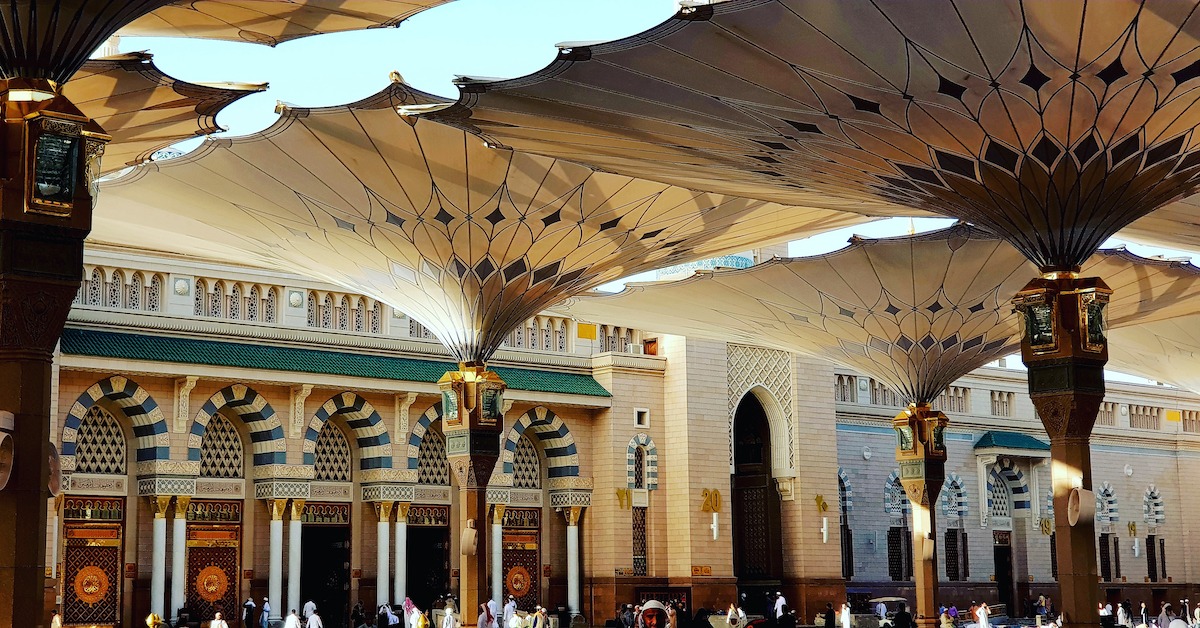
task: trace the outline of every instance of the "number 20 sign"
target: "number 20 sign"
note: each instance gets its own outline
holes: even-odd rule
[[[702,512],[706,512],[717,513],[721,512],[722,503],[720,491],[716,489],[702,489],[701,494],[702,503],[701,508]]]

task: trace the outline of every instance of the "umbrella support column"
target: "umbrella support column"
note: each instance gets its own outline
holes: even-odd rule
[[[1099,278],[1079,278],[1072,272],[1055,272],[1034,280],[1014,298],[1014,304],[1026,319],[1021,354],[1027,368],[1030,396],[1051,441],[1052,478],[1059,588],[1058,603],[1066,626],[1099,626],[1096,604],[1099,596],[1090,455],[1090,436],[1105,390],[1103,369],[1108,357],[1103,313],[1112,292]]]
[[[913,403],[892,420],[898,438],[896,456],[900,469],[900,480],[911,503],[913,515],[912,540],[912,555],[916,603],[911,612],[917,625],[923,628],[936,628],[938,624],[937,601],[938,583],[937,578],[935,518],[933,508],[944,482],[946,454],[943,437],[948,420],[943,413],[932,410],[927,403]]]
[[[503,402],[504,382],[481,363],[460,365],[459,371],[449,371],[438,381],[442,393],[443,423],[446,440],[447,457],[460,491],[460,530],[462,534],[460,545],[459,607],[462,626],[475,626],[479,605],[489,600],[488,579],[488,508],[486,494],[491,474],[499,457],[501,432],[503,428]]]

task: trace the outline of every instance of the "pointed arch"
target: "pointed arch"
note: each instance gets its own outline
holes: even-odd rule
[[[991,495],[993,487],[998,481],[1006,484],[1012,497],[1014,515],[1021,510],[1030,510],[1030,497],[1028,484],[1021,470],[1017,468],[1012,460],[1007,458],[993,464],[989,473],[987,487],[989,495],[988,502],[988,510],[992,510],[993,506]]]
[[[957,473],[952,472],[947,474],[941,491],[942,511],[946,517],[965,519],[968,515],[968,500],[966,492],[966,484]]]
[[[414,425],[408,439],[407,466],[408,470],[418,470],[419,456],[420,446],[423,439],[433,422],[441,420],[442,416],[442,409],[440,400],[424,412],[418,419]]]
[[[1164,501],[1159,490],[1154,484],[1150,484],[1144,493],[1143,502],[1143,517],[1146,524],[1153,527],[1162,525],[1166,522]]]
[[[169,460],[169,437],[167,423],[157,403],[149,393],[132,380],[119,376],[112,376],[93,384],[73,404],[64,421],[62,436],[61,466],[65,472],[75,469],[78,430],[83,418],[92,407],[103,400],[117,407],[131,422],[134,436],[137,462]]]
[[[1095,493],[1096,497],[1096,522],[1099,524],[1117,524],[1120,520],[1118,502],[1115,491],[1110,482],[1104,482]]]
[[[900,480],[899,470],[897,469],[891,472],[885,485],[884,490],[884,505],[885,513],[894,518],[904,517],[906,519],[911,509],[910,502],[903,486]]]
[[[842,468],[838,467],[839,495],[839,508],[845,515],[853,511],[853,490],[848,473]]]
[[[508,433],[501,455],[503,463],[503,473],[512,475],[515,451],[521,435],[529,431],[536,435],[546,457],[548,478],[579,476],[579,464],[577,448],[570,430],[562,419],[543,406],[538,406],[528,411],[518,419]]]
[[[253,448],[254,465],[284,464],[286,460],[286,447],[283,430],[277,415],[267,400],[245,384],[234,384],[217,392],[205,402],[192,423],[188,441],[188,460],[200,461],[200,446],[209,422],[220,410],[227,409],[239,418],[249,429]]]
[[[639,447],[645,451],[645,487],[648,491],[657,489],[658,481],[658,459],[657,448],[651,437],[645,433],[637,433],[628,443],[626,455],[627,488],[634,488],[636,484],[636,454]]]
[[[334,415],[340,415],[345,418],[355,437],[359,452],[361,470],[392,468],[392,446],[385,424],[373,406],[358,394],[347,391],[334,396],[325,402],[310,420],[303,442],[303,460],[306,465],[313,465],[317,439],[325,423]]]
[[[795,475],[792,459],[791,418],[788,411],[781,402],[778,395],[761,382],[752,384],[738,396],[731,409],[728,428],[729,440],[730,464],[733,464],[734,441],[733,436],[734,422],[738,410],[747,396],[753,395],[763,410],[766,417],[771,439],[771,468],[773,477],[791,477]]]

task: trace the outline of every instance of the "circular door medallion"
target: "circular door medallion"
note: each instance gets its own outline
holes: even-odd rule
[[[210,565],[201,570],[196,579],[196,584],[197,592],[201,598],[210,603],[214,602],[222,598],[228,589],[228,579],[223,569],[216,566]]]
[[[108,576],[98,566],[90,565],[82,568],[75,577],[73,585],[75,593],[78,599],[87,604],[92,605],[104,599],[108,592],[110,584]]]
[[[508,572],[505,580],[508,593],[518,598],[523,597],[529,593],[532,582],[532,579],[528,571],[523,566],[514,566]]]

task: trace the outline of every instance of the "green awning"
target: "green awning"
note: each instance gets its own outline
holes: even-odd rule
[[[447,370],[456,369],[458,365],[448,362],[335,351],[127,333],[68,328],[64,330],[61,342],[62,354],[72,355],[297,372],[416,382],[435,383]],[[591,376],[536,369],[495,367],[495,371],[513,390],[604,397],[611,397],[611,393]]]
[[[1042,451],[1050,451],[1050,445],[1034,437],[1024,434],[1013,432],[992,430],[983,434],[975,444],[974,449],[997,448]]]

